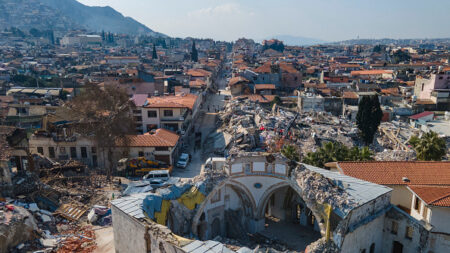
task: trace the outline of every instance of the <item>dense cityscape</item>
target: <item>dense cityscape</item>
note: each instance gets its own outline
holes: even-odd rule
[[[422,39],[361,39],[297,45],[275,38],[258,41],[245,37],[232,41],[197,38],[176,38],[157,32],[111,8],[89,7],[75,1],[32,0],[18,1],[2,0],[0,8],[0,252],[156,252],[185,253],[194,252],[332,252],[369,253],[450,252],[450,38]]]

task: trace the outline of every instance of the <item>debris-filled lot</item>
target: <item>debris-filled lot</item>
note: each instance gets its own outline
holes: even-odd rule
[[[96,248],[96,237],[92,225],[107,227],[112,225],[111,213],[109,201],[120,191],[120,186],[114,183],[108,183],[106,176],[98,175],[93,172],[87,173],[86,166],[76,161],[69,161],[63,164],[59,164],[39,155],[34,155],[34,161],[40,168],[39,173],[29,171],[17,173],[13,178],[14,198],[0,198],[0,252],[21,252],[43,250],[47,252],[93,252]]]

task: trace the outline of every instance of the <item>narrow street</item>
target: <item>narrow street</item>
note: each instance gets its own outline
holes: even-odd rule
[[[225,90],[227,83],[225,74],[221,74],[215,85],[219,91],[216,93],[207,93],[206,98],[201,110],[201,115],[194,124],[195,131],[201,133],[201,144],[199,148],[195,144],[195,135],[190,136],[188,151],[192,158],[188,166],[184,169],[175,167],[171,175],[175,177],[191,178],[200,174],[202,166],[210,156],[208,152],[203,149],[203,145],[209,134],[217,129],[216,123],[218,114],[222,109],[225,103],[224,98],[229,92]]]

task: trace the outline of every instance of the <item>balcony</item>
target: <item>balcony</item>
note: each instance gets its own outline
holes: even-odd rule
[[[180,117],[163,117],[160,119],[162,123],[163,122],[184,122],[185,118],[182,116],[178,116]]]

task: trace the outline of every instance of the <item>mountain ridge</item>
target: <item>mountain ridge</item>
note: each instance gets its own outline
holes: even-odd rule
[[[22,29],[29,29],[34,28],[46,30],[50,29],[55,30],[70,30],[85,29],[91,32],[103,32],[101,31],[116,33],[135,35],[147,35],[157,37],[168,37],[165,35],[154,31],[130,17],[126,17],[114,9],[108,6],[103,7],[95,6],[91,7],[83,4],[75,0],[0,0],[0,27],[2,29],[13,26]]]

